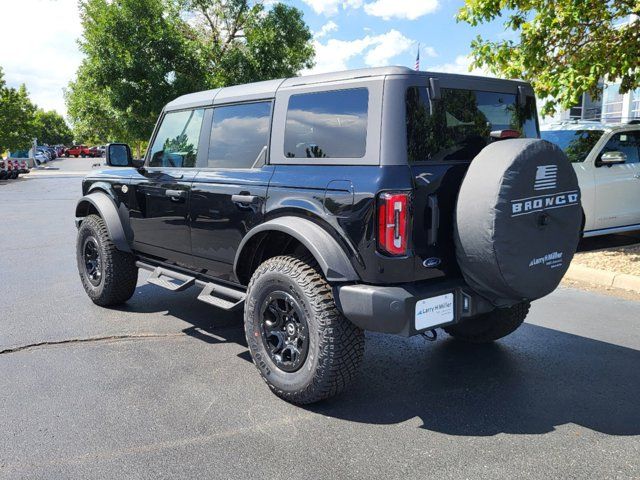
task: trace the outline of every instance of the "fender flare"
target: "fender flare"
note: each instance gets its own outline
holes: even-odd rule
[[[111,239],[118,250],[126,252],[131,252],[131,250],[119,212],[113,199],[105,192],[101,190],[89,194],[84,196],[77,202],[76,209],[76,218],[86,217],[85,208],[88,203],[93,206],[104,221]]]
[[[345,282],[358,281],[359,278],[346,253],[330,233],[312,221],[298,217],[287,216],[273,219],[259,225],[249,231],[242,240],[236,253],[233,267],[234,275],[238,275],[237,268],[244,248],[252,238],[261,233],[271,231],[276,231],[286,233],[297,240],[308,249],[315,259],[329,282]]]

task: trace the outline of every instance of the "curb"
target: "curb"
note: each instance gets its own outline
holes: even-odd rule
[[[571,280],[584,282],[627,290],[640,293],[640,276],[614,272],[597,269],[578,264],[571,264],[564,278]]]
[[[92,171],[76,171],[54,170],[36,170],[32,169],[30,173],[21,175],[21,177],[27,178],[31,178],[49,176],[85,176]]]

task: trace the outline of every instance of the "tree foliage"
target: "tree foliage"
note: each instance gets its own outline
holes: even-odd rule
[[[262,4],[243,0],[82,0],[80,4],[84,33],[79,45],[85,56],[74,81],[67,88],[66,99],[70,118],[78,137],[95,141],[118,140],[134,143],[148,138],[159,113],[165,104],[180,95],[204,89],[294,75],[301,69],[312,65],[311,35],[299,10],[278,3],[266,9]]]
[[[595,98],[599,97],[598,81],[604,77],[620,80],[622,93],[640,86],[640,22],[629,24],[628,19],[631,14],[640,14],[640,0],[466,0],[465,5],[459,12],[457,18],[474,26],[503,18],[505,29],[519,33],[519,40],[490,41],[478,36],[471,44],[475,67],[487,67],[495,74],[510,78],[523,78],[531,82],[539,98],[548,98],[542,114],[551,114],[558,105],[568,108],[578,103],[581,94],[587,92]]]
[[[59,144],[68,145],[73,142],[73,135],[64,118],[55,111],[46,111],[42,109],[38,109],[35,113],[33,135],[37,140],[39,144],[57,145]]]
[[[0,154],[6,150],[15,150],[28,149],[31,144],[34,128],[36,107],[31,102],[24,84],[17,88],[11,88],[6,86],[2,69],[0,67]]]

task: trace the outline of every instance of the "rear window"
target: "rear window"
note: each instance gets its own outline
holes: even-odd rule
[[[284,137],[284,155],[289,158],[363,158],[366,151],[368,104],[368,91],[365,87],[304,94],[292,95],[289,100]]]
[[[432,161],[471,160],[492,140],[491,133],[506,130],[516,130],[521,137],[536,138],[538,134],[535,101],[534,97],[528,97],[525,107],[518,106],[516,94],[501,93],[456,89],[441,89],[441,99],[430,103],[427,87],[412,87],[407,90],[406,99],[406,117],[408,152],[409,162]]]
[[[541,132],[541,138],[557,145],[563,150],[571,162],[577,163],[582,162],[586,159],[588,155],[598,141],[603,136],[604,130],[551,130]]]

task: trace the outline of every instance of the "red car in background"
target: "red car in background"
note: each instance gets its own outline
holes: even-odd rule
[[[92,157],[93,155],[90,148],[84,145],[75,145],[65,150],[65,157],[75,156],[76,158],[81,156],[82,157]]]

